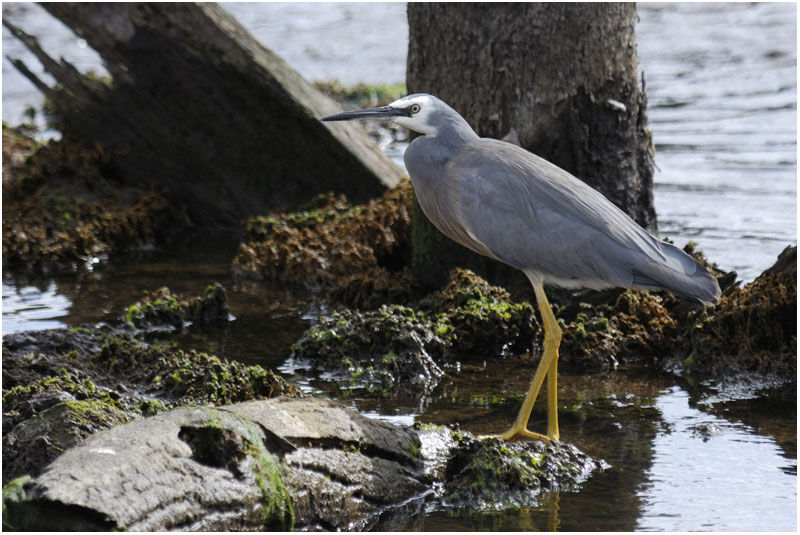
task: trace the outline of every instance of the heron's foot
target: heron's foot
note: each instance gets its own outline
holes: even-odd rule
[[[480,440],[495,438],[508,441],[514,440],[521,438],[539,440],[550,446],[553,441],[558,441],[559,436],[548,436],[533,432],[521,427],[513,427],[503,433],[499,434],[481,435],[477,437]]]

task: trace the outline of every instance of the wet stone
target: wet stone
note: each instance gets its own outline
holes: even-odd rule
[[[348,387],[375,391],[385,395],[396,394],[413,397],[429,395],[444,373],[442,366],[446,365],[446,343],[437,333],[443,328],[432,322],[425,314],[403,306],[382,306],[377,311],[363,312],[344,310],[322,319],[318,325],[308,330],[293,347],[293,360],[297,366],[306,365],[332,373],[335,381]]]
[[[4,522],[18,529],[46,529],[96,525],[94,529],[163,530],[180,526],[197,530],[278,529],[325,530],[405,530],[426,507],[487,510],[534,505],[542,490],[572,491],[593,472],[606,466],[602,461],[593,461],[571,446],[524,442],[477,441],[470,435],[437,426],[403,426],[369,418],[329,400],[314,398],[278,398],[222,406],[181,408],[95,434],[56,459],[40,476],[12,481],[4,490]],[[71,515],[63,516],[63,504],[70,506]],[[43,515],[29,515],[32,510],[48,512]]]
[[[441,500],[446,506],[460,509],[497,510],[537,506],[540,493],[547,491],[574,491],[594,472],[607,469],[607,462],[592,459],[573,445],[555,442],[549,446],[540,441],[520,441],[508,442],[497,439],[477,440],[469,434],[459,437],[461,442],[448,462],[446,480]]]

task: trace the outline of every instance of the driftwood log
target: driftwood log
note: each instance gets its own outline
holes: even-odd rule
[[[61,132],[98,145],[120,176],[130,184],[164,184],[184,199],[196,221],[203,225],[235,227],[243,217],[302,204],[321,192],[345,193],[351,201],[364,202],[397,183],[403,173],[377,147],[357,124],[319,122],[319,117],[339,111],[339,106],[314,88],[279,57],[257,42],[233,17],[216,4],[144,3],[43,3],[44,8],[83,38],[102,58],[112,80],[104,80],[82,74],[65,60],[57,61],[48,56],[35,39],[4,19],[4,23],[37,57],[59,84],[51,88],[35,76],[20,60],[11,58],[12,63],[43,92],[56,108]]]

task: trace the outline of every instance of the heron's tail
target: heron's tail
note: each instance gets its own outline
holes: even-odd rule
[[[716,278],[700,263],[680,249],[665,242],[659,242],[661,253],[666,257],[666,261],[654,262],[648,262],[638,267],[633,270],[633,284],[638,287],[650,289],[664,289],[690,302],[708,305],[718,304],[721,295],[721,291]]]

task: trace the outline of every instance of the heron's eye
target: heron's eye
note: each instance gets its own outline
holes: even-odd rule
[[[409,109],[412,114],[418,113],[420,110],[420,105],[416,104],[412,104]]]

